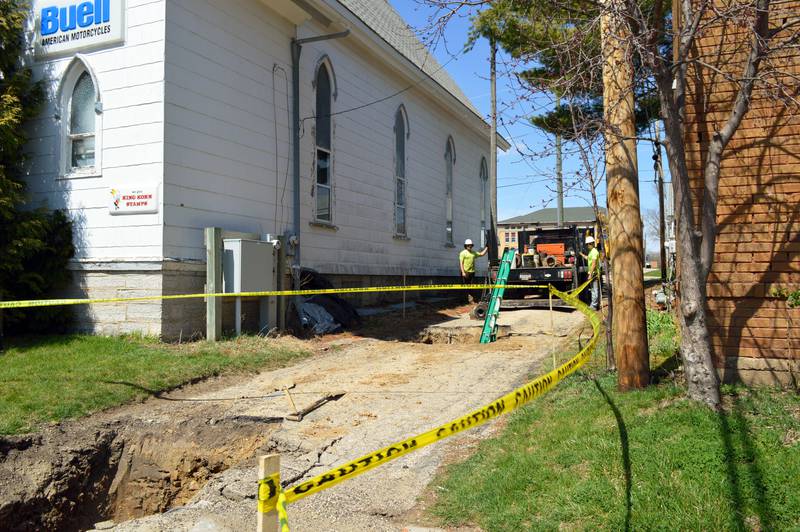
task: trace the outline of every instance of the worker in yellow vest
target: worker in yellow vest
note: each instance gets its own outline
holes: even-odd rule
[[[589,250],[588,255],[581,254],[588,262],[587,272],[590,277],[594,277],[590,285],[591,293],[591,307],[595,310],[600,310],[600,272],[599,263],[600,255],[595,243],[595,239],[591,236],[587,236],[585,242]]]
[[[459,262],[462,281],[463,285],[468,285],[474,283],[475,269],[475,259],[480,256],[484,256],[488,252],[488,247],[485,247],[480,253],[473,250],[474,245],[472,239],[466,239],[464,243],[464,250],[461,251],[459,255]],[[474,297],[468,292],[468,299],[471,303]]]

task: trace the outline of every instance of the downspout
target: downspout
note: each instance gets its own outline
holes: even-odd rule
[[[292,77],[292,141],[293,163],[293,233],[289,240],[294,249],[292,272],[295,290],[300,288],[301,249],[300,240],[301,223],[300,208],[300,112],[300,68],[299,63],[303,44],[320,41],[347,37],[350,33],[350,29],[341,32],[325,35],[300,39],[293,38],[291,42]]]

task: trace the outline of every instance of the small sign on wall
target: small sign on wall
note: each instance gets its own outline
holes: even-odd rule
[[[109,209],[109,213],[113,215],[158,213],[158,197],[156,188],[149,189],[111,189],[110,194]]]
[[[42,59],[124,42],[125,36],[125,0],[36,0],[34,7],[34,27],[35,51],[37,59]]]

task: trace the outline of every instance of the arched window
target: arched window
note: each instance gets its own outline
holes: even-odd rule
[[[87,72],[83,72],[78,79],[74,87],[70,100],[70,111],[69,132],[71,169],[75,170],[95,166],[95,89],[91,77]]]
[[[326,63],[321,63],[317,71],[316,80],[315,140],[316,148],[316,167],[315,194],[316,200],[315,219],[326,222],[332,222],[332,129],[331,125],[332,91],[331,78]]]
[[[491,210],[486,206],[489,200],[488,193],[488,172],[487,163],[485,157],[482,156],[480,166],[480,208],[481,230],[481,248],[485,247],[487,244],[487,213]]]
[[[58,115],[62,125],[62,154],[61,173],[67,177],[75,177],[99,175],[101,170],[100,157],[102,152],[100,138],[102,110],[100,102],[99,91],[94,77],[85,58],[79,55],[75,57],[63,76],[60,91],[60,111]]]
[[[446,245],[453,245],[454,241],[453,230],[453,174],[456,157],[455,147],[452,137],[448,137],[445,153],[446,187]]]
[[[395,115],[394,134],[395,132],[395,168],[394,172],[395,180],[395,234],[401,236],[406,236],[407,232],[406,221],[407,204],[406,169],[406,142],[408,135],[407,121],[404,108],[401,104]]]

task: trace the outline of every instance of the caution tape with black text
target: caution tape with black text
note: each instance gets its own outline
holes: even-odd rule
[[[421,448],[482,424],[501,415],[512,412],[552,389],[555,385],[578,369],[591,357],[599,337],[600,327],[600,317],[578,298],[579,294],[592,282],[591,278],[578,288],[569,292],[562,292],[550,286],[551,293],[580,311],[588,317],[593,330],[592,338],[576,355],[562,365],[514,390],[492,402],[459,418],[423,433],[392,444],[335,468],[289,488],[270,490],[262,500],[262,490],[259,490],[259,511],[265,513],[278,509],[282,532],[288,532],[288,520],[284,505],[322,491]]]

